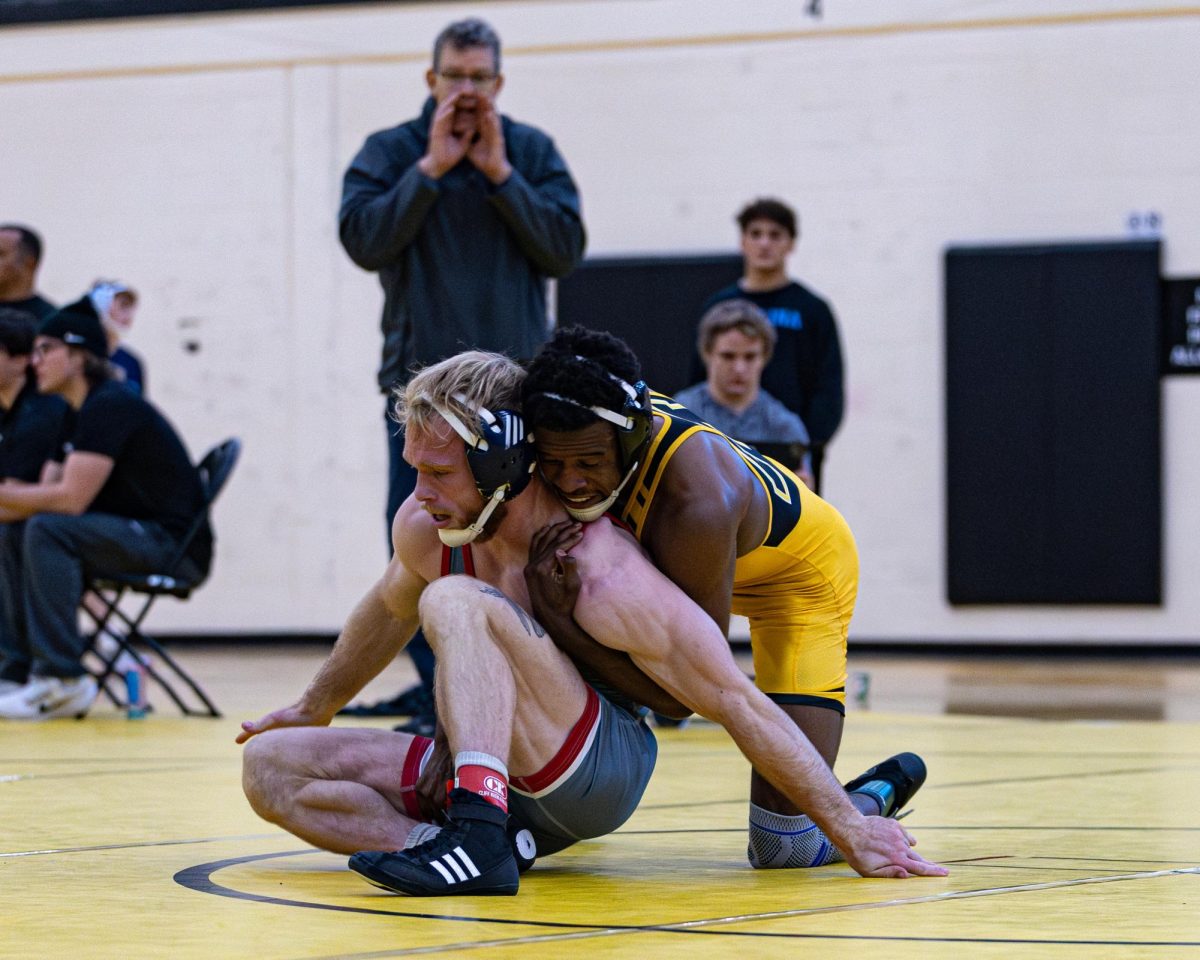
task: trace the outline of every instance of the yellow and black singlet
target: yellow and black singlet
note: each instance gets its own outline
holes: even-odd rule
[[[687,408],[664,395],[653,391],[651,398],[654,413],[663,419],[663,425],[652,437],[641,467],[620,516],[640,541],[647,516],[670,459],[686,440],[699,433],[712,434],[726,442],[754,475],[767,493],[769,506],[769,520],[762,546],[778,546],[795,527],[801,515],[801,481],[787,469],[743,442],[735,440],[700,419]]]
[[[769,521],[762,543],[736,559],[730,610],[749,619],[756,685],[779,703],[821,705],[843,711],[847,631],[856,600],[859,568],[856,546],[848,525],[836,509],[807,488],[793,473],[749,446],[731,438],[700,420],[688,409],[662,394],[652,394],[653,412],[663,420],[651,440],[642,465],[619,516],[640,541],[671,458],[690,437],[709,432],[726,442],[765,490],[769,505]]]

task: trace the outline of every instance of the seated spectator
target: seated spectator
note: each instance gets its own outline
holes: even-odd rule
[[[709,309],[700,322],[698,333],[698,347],[707,371],[707,379],[679,392],[675,398],[703,419],[729,436],[749,444],[793,470],[811,487],[811,479],[806,460],[810,435],[801,419],[761,387],[762,371],[771,358],[777,334],[763,311],[747,300],[726,300]]]
[[[108,338],[109,348],[109,361],[128,386],[141,395],[146,395],[145,374],[140,357],[121,342],[131,328],[138,303],[137,292],[123,282],[112,280],[96,280],[87,294],[99,316]]]
[[[81,663],[85,642],[78,632],[77,613],[87,577],[103,573],[150,573],[164,568],[176,558],[182,539],[205,503],[200,478],[176,432],[154,407],[111,379],[107,339],[89,298],[85,297],[48,317],[39,328],[31,356],[40,392],[61,396],[77,415],[62,467],[47,467],[38,483],[0,483],[0,518],[11,536],[15,521],[25,520],[19,548],[0,552],[0,589],[9,600],[24,599],[24,633],[4,636],[0,642],[0,668],[7,676],[25,668],[29,681],[0,695],[0,719],[39,719],[84,715],[96,697],[96,683]],[[190,577],[206,571],[211,557],[211,534],[206,528],[195,540],[181,572]]]
[[[37,481],[46,462],[61,458],[69,407],[61,397],[39,394],[29,362],[33,346],[36,323],[31,314],[0,306],[0,480]]]
[[[55,310],[55,306],[35,292],[36,276],[42,255],[43,245],[39,235],[26,226],[8,223],[0,225],[0,306],[21,310],[32,315],[36,322],[40,322]]]
[[[0,482],[14,481],[33,482],[38,480],[46,463],[61,458],[68,418],[68,407],[60,397],[39,395],[29,365],[36,323],[32,315],[8,308],[0,308]],[[23,635],[24,607],[22,598],[9,598],[0,588],[0,651],[4,651],[6,638]],[[0,652],[0,695],[27,683],[28,664],[18,658],[11,661]],[[0,524],[0,553],[19,548],[21,539],[20,522],[13,524]]]

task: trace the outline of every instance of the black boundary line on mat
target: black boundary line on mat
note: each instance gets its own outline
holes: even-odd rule
[[[112,768],[66,773],[26,773],[8,774],[0,773],[0,784],[6,783],[30,781],[67,780],[102,776],[169,773],[179,773],[199,770],[210,761],[203,761],[199,763],[171,766]]]
[[[1200,946],[1200,941],[1071,940],[1067,939],[880,936],[782,933],[697,929],[701,927],[818,915],[982,897],[1174,876],[1200,875],[1200,866],[1097,877],[1090,877],[957,891],[886,901],[789,910],[702,919],[671,924],[590,924],[398,911],[298,901],[235,890],[213,881],[212,874],[224,868],[263,860],[324,852],[307,849],[252,855],[195,865],[175,873],[173,880],[187,889],[240,900],[345,913],[502,925],[566,929],[574,932],[419,947],[411,949],[337,955],[345,960],[363,960],[473,949],[586,939],[632,933],[661,933],[754,938],[887,942],[986,943],[1021,945],[1155,946]]]
[[[923,786],[925,792],[947,789],[985,787],[1001,785],[1022,784],[1060,780],[1076,780],[1085,778],[1126,776],[1173,772],[1180,768],[1173,765],[1157,765],[1145,767],[1063,772],[984,780],[930,783]],[[639,805],[639,810],[664,810],[704,806],[709,807],[746,802],[745,796],[732,799],[711,799]]]
[[[44,849],[21,851],[0,852],[0,859],[78,853],[144,848],[149,847],[168,846],[269,839],[279,837],[276,833],[177,839],[178,840],[158,840]]]
[[[194,865],[179,871],[172,878],[177,884],[197,892],[261,903],[347,913],[425,919],[491,923],[509,925],[555,927],[571,929],[607,929],[612,926],[544,921],[529,921],[499,918],[484,918],[446,914],[400,911],[301,901],[236,890],[212,880],[212,874],[223,869],[263,860],[310,854],[320,854],[326,851],[307,849],[250,855]]]
[[[1050,825],[944,825],[914,824],[914,829],[922,833],[930,831],[978,831],[1001,832],[1024,831],[1113,832],[1147,832],[1151,833],[1194,832],[1200,831],[1200,826],[1186,826],[1170,827],[1166,826],[1084,825],[1064,824]],[[745,833],[745,826],[722,828],[668,828],[646,829],[621,829],[611,834],[606,835],[606,839],[619,838],[627,836],[716,833]]]

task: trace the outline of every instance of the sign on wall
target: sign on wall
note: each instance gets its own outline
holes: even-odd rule
[[[1200,374],[1200,278],[1165,280],[1163,286],[1164,316],[1163,341],[1163,374]]]

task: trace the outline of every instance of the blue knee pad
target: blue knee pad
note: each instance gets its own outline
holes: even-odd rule
[[[752,803],[750,807],[748,857],[750,864],[757,869],[781,869],[814,867],[844,860],[843,856],[832,844],[817,825],[806,815],[786,816],[769,811]]]

